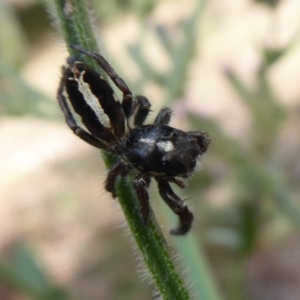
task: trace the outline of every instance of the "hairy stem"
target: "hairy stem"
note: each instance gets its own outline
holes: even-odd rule
[[[130,180],[123,180],[117,184],[117,192],[120,204],[123,210],[131,232],[142,255],[146,266],[154,281],[162,299],[175,300],[191,299],[185,285],[183,280],[178,273],[170,255],[166,242],[152,213],[147,226],[144,225],[140,214],[139,205],[134,193]],[[88,50],[98,52],[94,36],[88,18],[85,5],[85,1],[77,0],[55,0],[55,8],[53,12],[54,17],[57,18],[69,51],[71,55],[77,54],[68,45],[75,44],[83,47]],[[107,167],[111,166],[115,158],[103,152],[103,157]],[[100,68],[92,61],[88,61],[88,58],[81,58],[97,69]]]

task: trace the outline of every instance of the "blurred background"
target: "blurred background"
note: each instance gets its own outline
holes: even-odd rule
[[[203,162],[203,169],[188,181],[190,187],[179,194],[187,199],[196,219],[192,232],[199,246],[203,247],[206,258],[222,299],[285,300],[300,299],[300,138],[300,2],[296,0],[238,0],[217,1],[167,0],[161,1],[115,0],[89,1],[91,18],[101,51],[136,94],[144,94],[151,100],[153,112],[148,121],[151,121],[162,106],[170,106],[175,111],[171,125],[184,130],[206,130],[211,136],[212,144]],[[106,172],[99,152],[75,137],[66,125],[55,99],[61,68],[68,55],[60,33],[48,13],[45,3],[35,0],[1,0],[0,5],[0,279],[0,300],[45,299],[152,299],[153,287],[143,277],[138,254],[128,234],[123,216],[118,204],[102,187]],[[170,219],[153,183],[150,191],[151,202],[171,248],[174,240],[168,232],[177,219]]]

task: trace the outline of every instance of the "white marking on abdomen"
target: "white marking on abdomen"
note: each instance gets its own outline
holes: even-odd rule
[[[155,140],[147,138],[142,138],[138,140],[140,141],[138,142],[146,143],[150,145],[153,145],[155,142]]]
[[[161,141],[157,143],[157,145],[159,149],[164,151],[167,152],[174,150],[174,146],[172,142],[170,141]]]

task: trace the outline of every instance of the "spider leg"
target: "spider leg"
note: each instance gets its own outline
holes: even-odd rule
[[[108,192],[112,193],[113,198],[116,198],[117,196],[115,189],[115,184],[116,180],[119,175],[122,177],[126,176],[129,173],[130,169],[129,165],[125,162],[121,160],[117,162],[116,162],[109,171],[108,175],[105,181],[105,188]]]
[[[155,177],[156,180],[158,185],[159,192],[161,196],[166,203],[172,210],[175,214],[179,216],[179,226],[176,228],[171,230],[170,233],[173,235],[183,235],[187,233],[188,233],[191,228],[192,224],[194,218],[192,213],[190,212],[188,208],[184,203],[173,191],[167,179],[164,179],[159,177]]]
[[[186,184],[182,181],[174,177],[173,177],[169,179],[169,181],[174,183],[179,187],[183,189],[186,188]]]
[[[132,92],[122,78],[119,77],[114,70],[102,55],[87,50],[77,45],[70,45],[70,47],[84,54],[89,56],[95,60],[99,65],[107,74],[118,88],[123,92],[123,99],[122,106],[126,117],[129,118],[132,113],[133,99]]]
[[[150,211],[149,200],[149,196],[147,190],[146,190],[149,186],[150,182],[150,178],[149,174],[144,175],[142,176],[138,176],[133,180],[133,185],[137,198],[140,203],[140,209],[144,223],[147,224],[148,219]],[[108,192],[112,193],[113,198],[116,198],[117,196],[115,188],[115,183],[118,176],[124,177],[128,174],[131,169],[127,163],[121,160],[116,163],[113,166],[110,170],[108,175],[105,181],[105,188]]]
[[[61,86],[58,91],[57,96],[58,101],[61,108],[64,114],[65,118],[67,124],[74,133],[76,135],[83,140],[89,144],[95,147],[109,151],[111,151],[111,148],[104,142],[95,137],[91,134],[82,128],[82,127],[78,126],[75,120],[69,107],[66,99],[63,95],[63,90],[62,92],[63,87]]]
[[[149,187],[150,182],[150,178],[149,174],[147,174],[142,176],[138,176],[134,179],[133,184],[137,198],[138,198],[140,205],[140,209],[144,224],[147,225],[148,220],[150,212],[149,199],[149,195],[146,189]]]
[[[135,96],[136,105],[137,105],[136,111],[134,117],[134,126],[141,126],[144,122],[148,115],[149,114],[151,105],[149,101],[146,97],[139,95],[140,96]]]
[[[155,119],[154,124],[161,125],[168,125],[170,121],[172,113],[172,110],[170,108],[164,107],[166,108],[162,108]]]

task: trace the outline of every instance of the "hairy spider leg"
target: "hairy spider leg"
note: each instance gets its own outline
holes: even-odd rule
[[[119,175],[122,177],[126,176],[129,172],[131,169],[127,163],[121,160],[120,160],[113,165],[109,171],[108,175],[105,181],[105,189],[112,194],[113,198],[116,198],[117,196],[115,189],[115,184],[116,180]]]
[[[96,60],[99,65],[107,74],[118,88],[122,91],[123,95],[122,105],[126,118],[129,119],[135,112],[134,121],[134,125],[139,126],[143,124],[150,111],[151,104],[147,98],[143,96],[137,96],[133,97],[132,92],[122,78],[119,77],[114,70],[110,65],[105,59],[104,57],[96,53],[87,50],[76,45],[70,45],[70,47],[78,51],[87,55]]]
[[[133,182],[133,186],[138,200],[140,204],[140,209],[144,224],[146,225],[149,217],[150,212],[149,199],[149,195],[147,189],[150,184],[150,177],[148,173],[138,176],[136,176]],[[112,194],[113,198],[116,198],[117,196],[115,189],[115,183],[118,176],[124,177],[128,174],[131,169],[129,165],[121,160],[114,164],[114,165],[110,170],[108,175],[105,181],[105,189]]]
[[[186,188],[186,184],[182,181],[174,177],[170,177],[172,178],[168,178],[169,181],[174,183],[179,187],[183,189]]]
[[[91,134],[82,128],[82,127],[78,126],[67,103],[67,101],[63,95],[63,90],[64,86],[62,82],[59,88],[57,95],[57,98],[60,106],[64,114],[66,122],[69,127],[74,133],[76,135],[83,140],[89,144],[100,149],[103,149],[107,151],[112,151],[111,146],[108,146],[107,144],[95,137]]]
[[[171,119],[172,114],[172,110],[169,108],[165,107],[161,109],[158,114],[154,121],[154,124],[159,125],[168,125]]]
[[[150,182],[150,178],[149,174],[145,174],[141,176],[138,176],[134,179],[133,184],[137,198],[140,204],[140,210],[143,220],[144,224],[147,225],[148,220],[150,212],[149,197],[149,193],[148,195],[147,189],[149,186]]]
[[[146,97],[139,95],[134,97],[136,102],[137,108],[133,110],[136,110],[134,117],[134,126],[138,127],[139,126],[143,125],[143,124],[147,117],[150,111],[151,105],[149,101]]]
[[[114,70],[102,55],[89,51],[77,45],[70,45],[71,48],[89,56],[95,60],[99,65],[107,74],[118,88],[121,90],[123,94],[123,98],[122,105],[125,115],[127,119],[133,114],[133,96],[131,91],[127,85],[122,78],[119,77]]]
[[[188,208],[184,203],[173,191],[167,179],[166,179],[159,177],[155,177],[156,180],[158,185],[159,192],[162,198],[175,214],[178,215],[179,219],[179,226],[176,228],[171,230],[170,233],[173,235],[183,235],[187,233],[191,228],[194,217],[192,213],[190,212]]]

